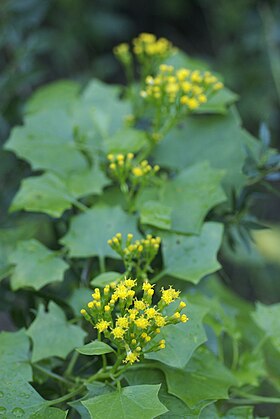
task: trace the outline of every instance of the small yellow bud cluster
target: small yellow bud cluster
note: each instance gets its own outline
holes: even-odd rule
[[[120,153],[121,154],[108,154],[107,158],[109,161],[109,168],[110,174],[118,180],[122,184],[125,182],[127,182],[135,187],[141,184],[142,186],[151,180],[160,169],[160,168],[157,164],[153,167],[149,164],[147,160],[143,160],[138,164],[135,162],[133,153],[129,153],[125,155]]]
[[[81,313],[94,327],[98,331],[99,335],[103,334],[111,343],[115,347],[121,352],[122,362],[132,364],[138,361],[143,357],[145,353],[157,351],[165,348],[165,340],[154,339],[166,325],[182,322],[189,320],[185,314],[181,315],[181,311],[186,305],[182,300],[172,312],[165,313],[166,306],[178,300],[180,292],[172,288],[161,290],[162,295],[158,304],[153,305],[152,300],[154,292],[153,285],[146,281],[142,285],[142,299],[135,298],[135,289],[138,285],[136,280],[130,279],[125,279],[116,284],[111,284],[105,287],[103,292],[97,287],[92,295],[94,299],[89,302],[86,310],[82,308]]]
[[[174,49],[171,42],[164,38],[159,38],[158,40],[154,34],[146,33],[141,33],[137,38],[133,39],[133,51],[140,62],[144,61],[148,57],[156,57],[161,59],[165,59],[171,55]]]
[[[153,237],[149,234],[143,239],[132,242],[133,236],[132,234],[128,234],[125,240],[119,232],[113,238],[108,241],[108,243],[112,248],[117,253],[121,256],[124,262],[127,271],[132,272],[132,270],[135,266],[139,268],[136,275],[146,278],[146,274],[150,269],[150,265],[156,256],[158,252],[160,245],[161,241],[160,237]],[[142,269],[141,267],[146,267]]]
[[[130,65],[132,62],[132,54],[131,54],[129,45],[126,43],[121,43],[113,49],[113,51],[116,57],[123,65]]]
[[[173,66],[162,64],[160,67],[159,72],[155,77],[147,76],[145,81],[146,85],[145,89],[140,92],[140,95],[153,103],[162,106],[167,110],[173,106],[182,110],[194,111],[202,105],[207,102],[208,98],[217,91],[223,88],[223,84],[213,74],[208,71],[191,70],[186,68],[175,70]]]

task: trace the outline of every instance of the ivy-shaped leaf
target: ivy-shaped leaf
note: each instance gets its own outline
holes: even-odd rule
[[[102,273],[97,276],[91,281],[91,285],[94,287],[104,287],[112,282],[114,282],[120,279],[121,275],[119,272],[109,271],[108,272]]]
[[[51,301],[48,308],[48,312],[44,311],[44,306],[40,305],[36,318],[27,331],[27,334],[31,337],[33,344],[32,362],[36,362],[43,359],[53,356],[57,356],[65,359],[69,352],[78,346],[82,346],[84,338],[86,334],[79,326],[69,324],[62,309]]]
[[[246,151],[245,147],[248,146],[254,153],[259,147],[258,142],[248,133],[240,127],[240,122],[237,118],[234,112],[230,112],[226,115],[211,115],[189,116],[183,126],[177,127],[171,130],[169,134],[158,144],[154,152],[156,162],[161,166],[176,170],[182,169],[205,160],[209,161],[211,167],[224,170],[225,174],[221,182],[229,192],[233,187],[239,188],[245,183],[246,178],[242,171],[246,155]]]
[[[60,409],[52,407],[47,407],[40,410],[40,411],[30,416],[30,419],[66,419],[68,411],[63,411]]]
[[[125,213],[120,207],[112,207],[100,204],[77,216],[72,218],[70,225],[70,228],[66,235],[62,238],[61,243],[65,245],[69,250],[71,257],[85,257],[94,256],[120,258],[110,247],[107,243],[116,233],[120,232],[124,235],[131,233],[136,236],[140,236],[137,230],[137,220],[136,216]]]
[[[189,320],[186,324],[170,325],[164,328],[156,340],[166,339],[166,348],[160,351],[148,353],[145,357],[148,359],[153,359],[172,367],[181,369],[184,368],[189,361],[194,351],[207,340],[204,328],[202,322],[204,317],[207,312],[207,308],[191,303],[183,312],[187,314]]]
[[[203,400],[207,400],[228,399],[228,391],[231,386],[237,384],[237,381],[230,371],[221,363],[215,358],[214,354],[205,348],[201,347],[200,346],[184,369],[176,369],[168,367],[164,365],[161,367],[165,374],[169,392],[182,400],[191,408],[193,408]]]
[[[39,411],[46,406],[46,402],[36,391],[21,375],[17,370],[0,369],[0,392],[1,396],[0,401],[0,413],[1,417],[11,418],[18,417],[25,419],[30,419],[34,413]]]
[[[20,189],[17,193],[12,203],[10,210],[13,211],[24,210],[34,212],[42,212],[54,217],[60,217],[66,209],[71,208],[74,198],[68,192],[65,185],[62,180],[52,173],[47,173],[40,176],[32,177],[23,180]]]
[[[27,381],[32,381],[32,369],[30,365],[30,343],[29,339],[24,330],[20,330],[16,332],[0,332],[0,362],[1,368],[4,368],[11,372],[15,370]]]
[[[171,218],[172,208],[161,203],[157,201],[145,201],[140,209],[140,223],[149,225],[165,230],[170,230],[171,226]]]
[[[64,261],[53,252],[46,248],[46,247],[36,240],[32,239],[33,240],[23,241],[19,242],[16,249],[12,252],[11,252],[9,260],[11,264],[15,265],[11,278],[12,289],[15,290],[26,287],[30,287],[37,290],[50,283],[63,280],[64,273],[68,266]]]
[[[130,152],[136,153],[147,144],[147,137],[145,132],[132,128],[123,128],[115,133],[115,135],[106,138],[104,143],[105,145],[105,149],[107,153],[122,153],[126,154]]]
[[[117,414],[119,419],[129,419],[133,418],[150,419],[154,418],[166,412],[167,410],[163,404],[159,401],[158,396],[160,385],[140,385],[138,386],[131,386],[123,388],[119,391],[114,392],[98,396],[82,402],[82,403],[88,410],[92,419],[96,418],[109,419],[115,419]]]
[[[204,224],[199,235],[198,236],[190,235],[192,236],[181,235],[173,233],[162,233],[163,248],[164,270],[167,274],[171,275],[179,279],[185,280],[196,284],[205,276],[218,270],[221,266],[217,260],[217,253],[221,244],[223,232],[223,228],[222,224],[211,222],[209,222]]]
[[[64,179],[66,187],[70,194],[76,198],[80,198],[86,196],[94,194],[95,195],[101,195],[104,188],[105,187],[112,183],[96,163],[93,167],[86,169],[82,171],[76,171],[71,173]]]
[[[177,232],[192,234],[199,234],[203,221],[210,209],[225,200],[225,196],[220,184],[224,172],[220,170],[212,169],[207,162],[202,162],[184,170],[174,179],[166,182],[161,193],[161,202],[167,206],[172,206],[171,221],[171,229]]]

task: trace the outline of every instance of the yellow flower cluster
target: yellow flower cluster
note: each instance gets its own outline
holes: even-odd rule
[[[153,237],[149,234],[143,239],[132,242],[133,236],[132,234],[128,234],[126,238],[122,237],[121,233],[117,233],[112,239],[108,240],[108,243],[112,248],[115,251],[121,256],[128,271],[131,272],[133,267],[137,267],[138,269],[136,273],[137,276],[146,278],[147,271],[149,271],[151,262],[153,261],[158,252],[160,245],[161,241],[160,237]]]
[[[122,362],[132,364],[138,361],[143,357],[145,353],[157,351],[165,348],[165,341],[156,339],[162,328],[170,324],[176,324],[180,322],[186,322],[188,319],[186,315],[180,313],[187,305],[181,300],[175,309],[175,304],[170,315],[165,312],[165,308],[172,303],[178,300],[180,292],[172,288],[161,290],[161,298],[157,305],[153,305],[152,300],[154,292],[153,285],[146,281],[142,286],[142,299],[136,298],[134,289],[137,287],[137,281],[132,279],[124,279],[117,284],[113,283],[106,286],[102,292],[99,288],[95,288],[92,301],[88,302],[87,309],[82,309],[81,313],[93,326],[97,330],[99,335],[102,333],[121,354]]]
[[[126,43],[121,43],[113,49],[113,51],[116,57],[125,65],[127,65],[131,63],[132,61],[132,54],[131,56],[129,45]]]
[[[137,38],[133,39],[133,51],[140,61],[141,61],[147,57],[156,56],[162,59],[168,57],[172,53],[174,49],[172,43],[165,38],[159,38],[158,40],[154,34],[146,33],[141,33]]]
[[[162,64],[156,77],[147,76],[145,81],[146,85],[145,90],[140,91],[141,96],[151,101],[166,107],[167,109],[174,104],[178,109],[183,108],[192,111],[198,108],[203,104],[206,103],[210,95],[224,87],[223,84],[213,74],[208,71],[191,70],[186,68],[175,70],[173,66]]]
[[[161,168],[157,165],[153,167],[149,164],[147,160],[144,160],[137,164],[133,161],[134,157],[134,153],[128,153],[127,155],[121,154],[113,155],[115,154],[108,154],[106,158],[110,161],[109,167],[111,174],[115,177],[121,180],[125,181],[129,178],[133,183],[139,183],[140,179],[138,178],[143,178],[152,175],[156,174]]]

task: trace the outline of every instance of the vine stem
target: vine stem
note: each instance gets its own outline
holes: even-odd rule
[[[72,372],[77,360],[79,356],[79,353],[76,351],[74,351],[69,363],[66,370],[64,375],[66,376],[70,376]]]
[[[242,399],[229,399],[228,402],[236,404],[250,404],[267,403],[280,404],[280,398],[274,397],[270,397],[260,396],[244,392],[240,390],[234,390],[235,393],[240,396],[244,398]]]
[[[64,383],[65,384],[69,385],[73,385],[73,382],[68,380],[69,379],[64,378],[61,376],[38,365],[34,364],[33,367],[39,371],[40,371],[46,375],[56,380]]]
[[[105,259],[103,255],[101,256],[100,254],[99,259],[100,271],[101,273],[105,273],[106,272],[106,268]]]

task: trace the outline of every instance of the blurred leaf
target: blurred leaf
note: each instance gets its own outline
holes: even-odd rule
[[[227,399],[229,386],[236,385],[236,380],[229,370],[221,363],[220,363],[210,351],[201,347],[194,354],[189,362],[184,369],[176,369],[165,366],[165,365],[161,367],[165,374],[169,392],[184,401],[188,407],[193,408],[203,400],[208,400]],[[186,387],[185,383],[189,383]]]
[[[86,334],[79,326],[72,325],[67,322],[65,315],[61,308],[53,302],[49,302],[48,311],[47,313],[42,305],[39,306],[38,312],[36,318],[27,331],[27,334],[31,337],[33,344],[32,362],[37,362],[42,359],[48,358],[52,356],[57,356],[65,359],[69,352],[73,350],[78,345],[82,346],[84,338]]]
[[[118,272],[111,271],[103,273],[102,273],[92,279],[91,284],[93,286],[100,287],[104,287],[112,282],[117,281],[121,276],[122,275]]]
[[[122,153],[126,154],[130,152],[136,153],[147,144],[147,137],[145,132],[136,129],[130,128],[123,128],[118,130],[114,135],[110,136],[105,139],[105,148],[106,152],[111,153]]]
[[[203,224],[203,226],[200,235],[196,236],[193,235],[189,236],[181,235],[173,233],[162,233],[162,242],[164,266],[164,271],[168,274],[180,279],[188,281],[196,284],[206,275],[214,272],[220,269],[221,266],[217,260],[217,253],[220,247],[223,233],[223,228],[222,224],[211,222]]]
[[[88,410],[90,412],[91,418],[98,417],[105,419],[116,419],[116,411],[119,419],[129,419],[133,417],[144,419],[149,419],[154,418],[166,412],[167,410],[158,398],[158,393],[161,385],[140,385],[138,386],[131,386],[123,388],[119,391],[114,392],[98,396],[82,402],[82,403]]]
[[[71,173],[65,180],[66,185],[68,190],[71,194],[77,198],[79,198],[93,194],[97,195],[101,195],[105,187],[111,184],[111,180],[108,179],[104,173],[98,166],[99,165],[95,165],[91,168],[83,171]]]
[[[164,205],[157,201],[145,201],[141,207],[140,212],[140,223],[145,224],[151,225],[160,229],[166,230],[170,230],[171,226],[171,218],[172,208]]]
[[[76,216],[71,219],[70,228],[66,235],[61,239],[61,243],[66,246],[69,250],[71,257],[85,257],[94,256],[120,258],[111,248],[106,242],[118,232],[120,232],[124,235],[131,233],[138,236],[136,220],[136,216],[127,214],[119,207],[112,207],[100,204],[90,209],[82,214]]]
[[[112,348],[108,345],[105,343],[101,341],[95,340],[81,347],[76,348],[76,351],[84,355],[100,355],[109,353],[114,352],[113,348]]]
[[[161,202],[168,207],[172,203],[172,210],[171,217],[172,223],[171,227],[174,231],[182,233],[188,233],[199,234],[204,219],[211,208],[225,200],[225,196],[220,186],[220,183],[223,176],[223,171],[212,169],[207,162],[202,162],[186,169],[180,172],[176,178],[165,183],[161,195]]]
[[[5,368],[8,372],[9,370],[11,375],[15,371],[23,377],[27,381],[32,381],[32,369],[30,363],[30,342],[28,337],[23,329],[16,332],[0,332],[0,360],[1,368]],[[1,390],[1,383],[0,388]]]
[[[14,199],[10,208],[12,212],[25,209],[23,210],[34,212],[42,212],[54,217],[60,217],[66,209],[70,209],[74,200],[74,199],[68,192],[63,182],[56,176],[50,173],[47,173],[40,176],[32,177],[22,180],[21,187]]]
[[[155,341],[165,339],[166,343],[166,348],[160,351],[156,352],[147,353],[144,358],[156,360],[171,367],[181,369],[188,363],[195,349],[204,343],[207,339],[202,321],[207,311],[207,308],[191,303],[193,304],[187,305],[187,309],[183,311],[189,317],[189,321],[185,324],[170,325],[165,327]]]
[[[275,348],[280,352],[280,331],[279,327],[280,309],[280,303],[268,306],[258,302],[256,306],[256,310],[252,315],[253,319],[256,323],[265,333],[267,337],[269,337]]]
[[[11,278],[11,284],[13,291],[21,288],[30,287],[37,290],[50,283],[63,280],[64,273],[68,266],[63,260],[36,240],[29,240],[27,241],[23,241],[19,243],[14,251],[10,253],[9,259],[11,264],[15,265]]]

